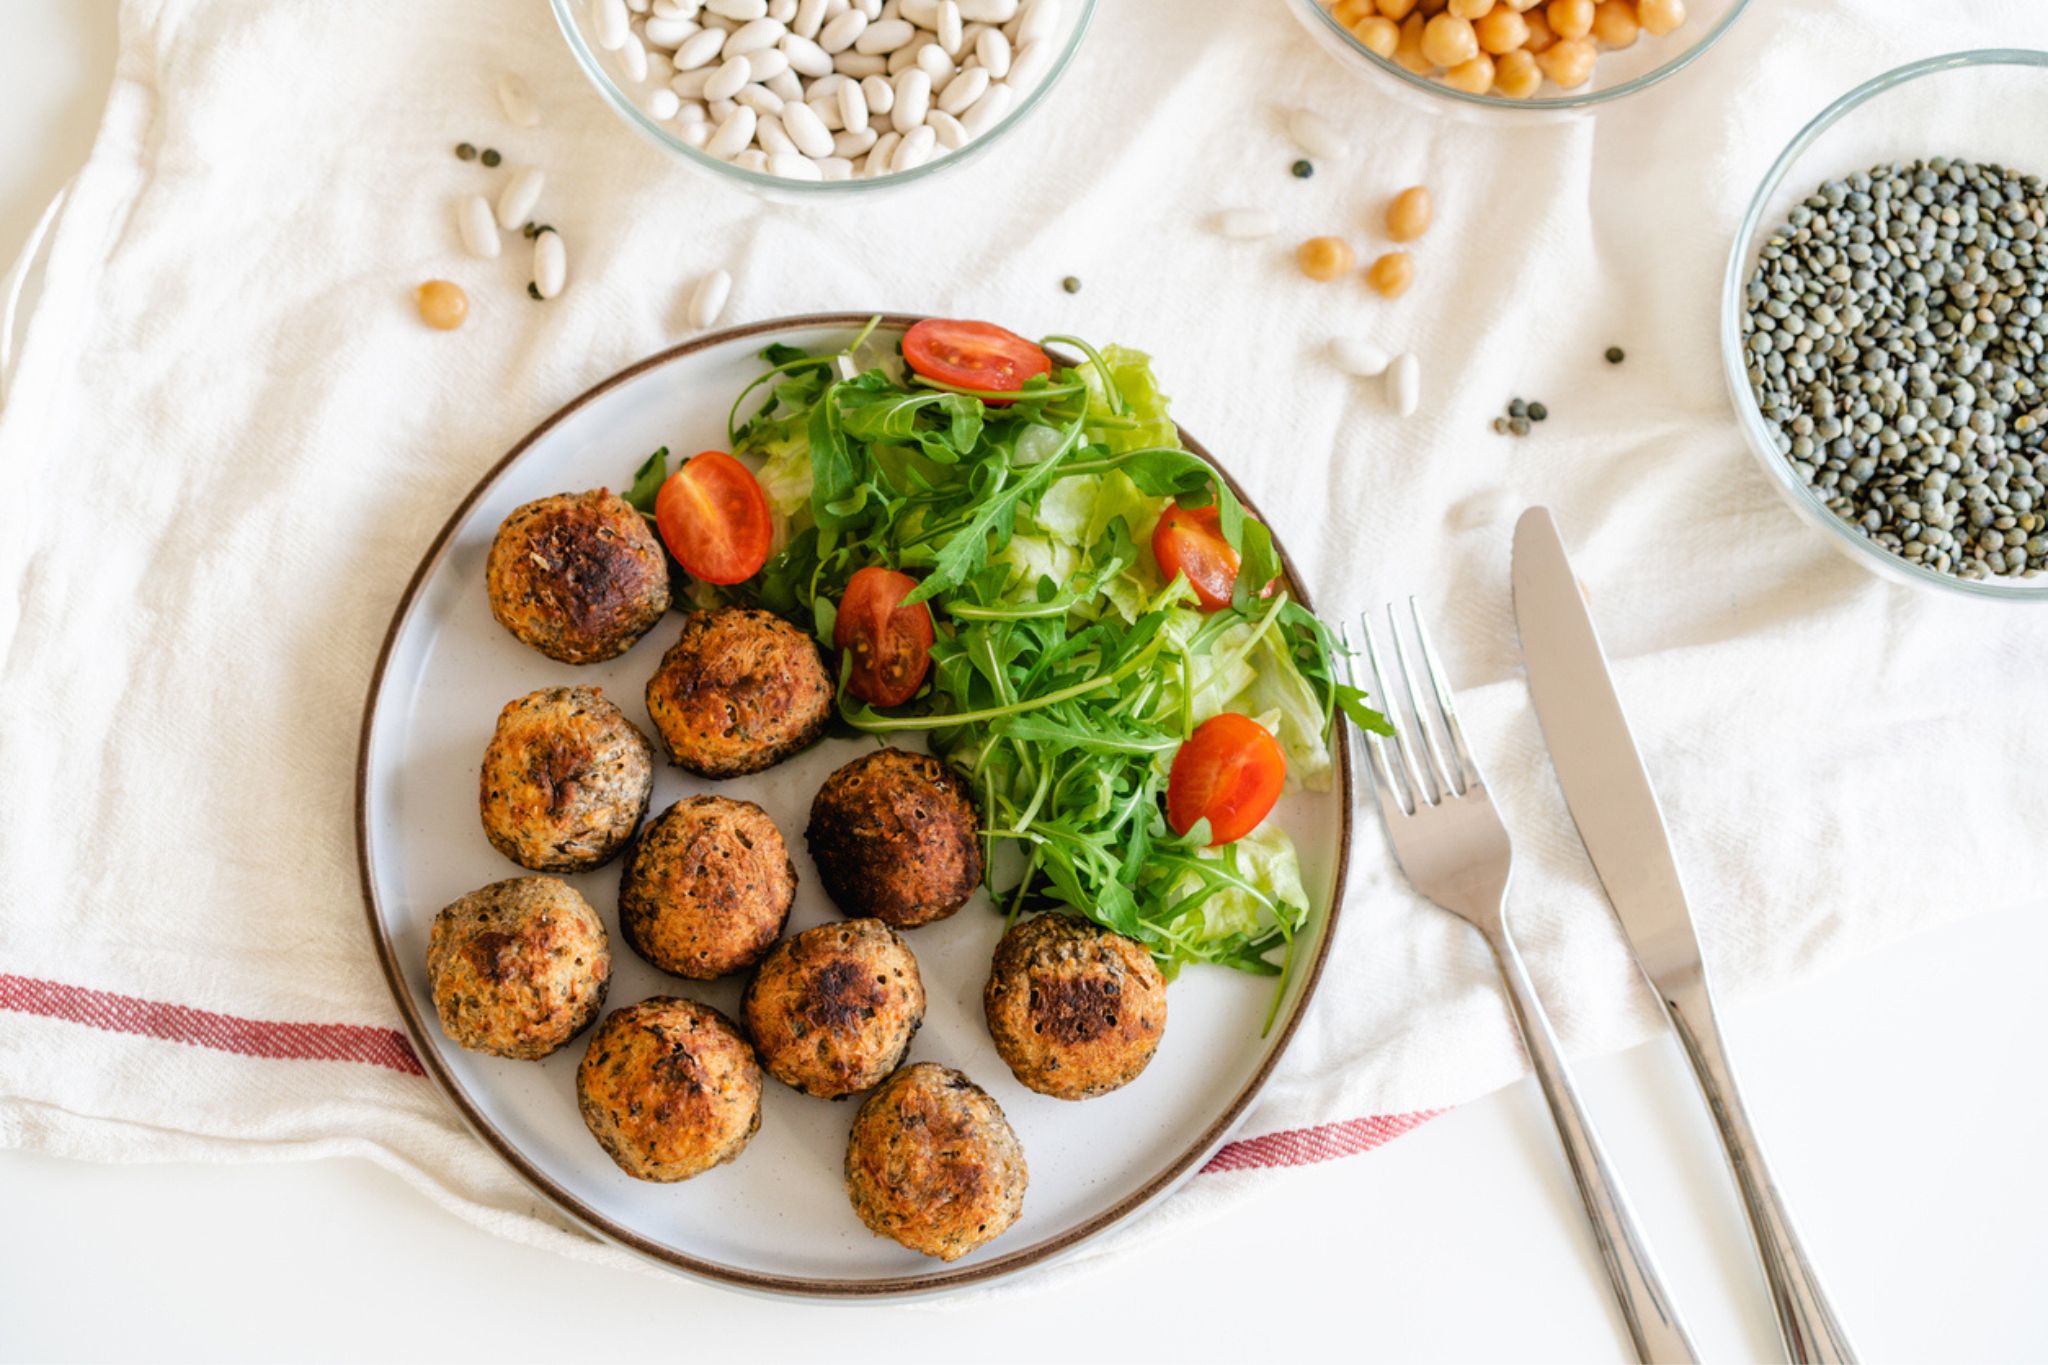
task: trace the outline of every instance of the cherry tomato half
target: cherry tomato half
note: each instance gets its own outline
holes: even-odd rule
[[[771,515],[765,495],[753,474],[739,461],[725,452],[705,451],[684,462],[661,486],[656,500],[656,521],[662,540],[687,573],[704,582],[723,585],[740,583],[759,571],[769,556],[773,538]]]
[[[834,629],[834,646],[852,661],[846,688],[856,697],[876,706],[897,706],[914,696],[929,670],[935,634],[931,614],[924,602],[906,608],[901,601],[918,586],[916,580],[898,571],[870,566],[855,572],[839,604]]]
[[[1222,713],[1202,723],[1179,749],[1172,764],[1166,798],[1167,821],[1177,834],[1184,834],[1203,818],[1210,820],[1211,846],[1230,843],[1252,831],[1270,813],[1285,786],[1286,758],[1276,739],[1262,726],[1241,714]]]
[[[1051,361],[1043,349],[1015,333],[989,323],[967,320],[924,319],[907,330],[902,343],[905,360],[919,376],[958,388],[1005,392],[1018,392],[1030,378],[1051,373]],[[1005,406],[1009,400],[985,399],[992,406]]]
[[[1205,611],[1217,611],[1231,604],[1240,566],[1240,555],[1229,545],[1220,528],[1220,513],[1214,505],[1192,509],[1170,507],[1161,517],[1152,536],[1152,549],[1162,574],[1170,580],[1176,573],[1185,574]]]

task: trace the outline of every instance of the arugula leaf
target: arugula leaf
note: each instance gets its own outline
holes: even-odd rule
[[[651,515],[654,511],[659,491],[667,476],[668,447],[664,446],[655,451],[636,471],[632,481],[624,495],[624,500],[642,513]]]

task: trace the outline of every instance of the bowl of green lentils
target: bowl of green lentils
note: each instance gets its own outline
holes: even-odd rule
[[[1722,345],[1726,379],[1745,434],[1764,472],[1797,512],[1857,562],[1892,581],[1984,599],[2048,602],[2048,143],[2048,52],[2002,49],[1961,52],[1915,62],[1872,79],[1832,103],[1799,132],[1767,172],[1737,232],[1724,283]]]

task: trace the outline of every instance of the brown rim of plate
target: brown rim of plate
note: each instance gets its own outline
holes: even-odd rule
[[[1121,1221],[1178,1186],[1226,1141],[1284,1053],[1314,994],[1329,954],[1347,883],[1352,830],[1352,770],[1349,744],[1338,742],[1339,849],[1332,895],[1315,958],[1307,964],[1299,998],[1278,1027],[1260,1067],[1226,1108],[1183,1153],[1110,1208],[1045,1241],[967,1267],[875,1280],[794,1277],[745,1270],[681,1254],[612,1221],[552,1181],[479,1111],[445,1067],[413,1000],[380,913],[371,860],[368,826],[369,752],[377,704],[393,648],[428,576],[472,507],[531,446],[564,418],[630,378],[682,356],[744,338],[791,331],[859,327],[876,318],[881,329],[906,330],[921,315],[851,312],[790,316],[717,331],[660,351],[600,381],[545,418],[486,472],[438,531],[408,583],[378,652],[360,726],[355,802],[358,864],[368,925],[385,975],[419,1060],[467,1125],[529,1186],[597,1236],[674,1269],[705,1280],[758,1292],[838,1299],[874,1299],[929,1293],[990,1281],[1050,1261]],[[1264,519],[1239,485],[1192,436],[1178,429],[1185,448],[1209,462],[1255,518]],[[1314,609],[1278,535],[1274,536],[1286,579],[1304,606]]]

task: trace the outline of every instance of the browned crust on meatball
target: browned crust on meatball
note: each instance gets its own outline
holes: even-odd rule
[[[666,554],[639,512],[610,490],[598,489],[578,494],[558,494],[519,506],[500,526],[487,559],[486,580],[493,617],[514,636],[553,659],[572,664],[600,662],[624,653],[661,619],[671,602]]]
[[[612,859],[631,837],[646,809],[652,789],[652,746],[645,736],[595,687],[544,688],[505,704],[480,768],[480,812],[487,838],[500,853],[523,866],[542,872],[586,871]]]
[[[981,880],[982,864],[976,814],[967,780],[938,758],[888,747],[857,759],[832,772],[814,800],[805,837],[825,891],[845,915],[877,917],[898,928],[911,928],[949,917],[969,900]]]
[[[648,825],[627,855],[621,880],[620,925],[630,946],[655,967],[687,978],[707,980],[749,967],[761,960],[779,938],[795,896],[797,876],[783,839],[767,812],[754,803],[701,794],[679,801]]]
[[[760,1126],[763,1080],[751,1047],[730,1020],[708,1005],[673,997],[654,997],[608,1015],[594,1034],[576,1073],[579,1108],[592,1135],[620,1167],[634,1178],[657,1182],[684,1181],[736,1158]]]
[[[908,1066],[889,1078],[864,1101],[852,1127],[845,1167],[847,1191],[856,1213],[871,1230],[922,1254],[954,1261],[1004,1232],[1018,1220],[1029,1175],[1021,1145],[996,1101],[958,1071],[928,1062]]]
[[[746,990],[742,1015],[766,1070],[788,1086],[818,1098],[839,1099],[877,1084],[903,1063],[925,1013],[926,997],[916,959],[898,934],[879,919],[860,919],[814,927],[774,946]]]
[[[753,609],[729,608],[688,613],[681,632],[647,685],[646,703],[670,761],[705,778],[720,779],[760,772],[809,746],[821,735],[832,710],[834,689],[817,645],[810,636],[772,613]]]
[[[554,1052],[588,1026],[604,1003],[611,961],[605,928],[595,911],[572,887],[554,877],[522,877],[494,883],[465,896],[440,911],[431,926],[427,957],[430,990],[444,1033],[462,1048],[514,1059],[535,1061]]]
[[[1133,1081],[1148,1065],[1159,1045],[1167,1017],[1166,983],[1151,954],[1138,942],[1075,916],[1048,913],[1012,926],[998,943],[984,997],[986,1020],[998,1051],[1019,1082],[1038,1093],[1075,1101],[1106,1093]]]

